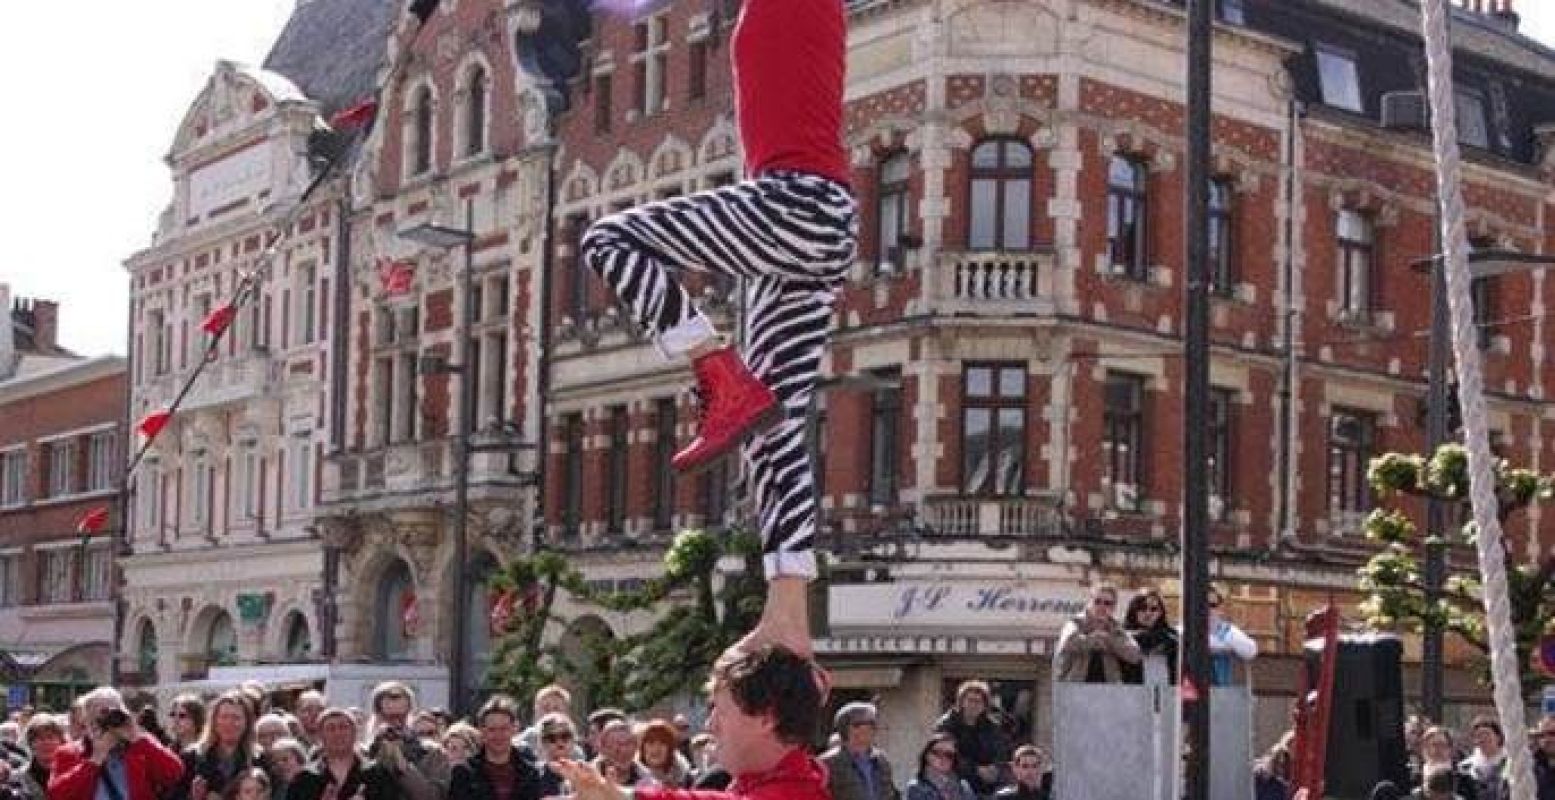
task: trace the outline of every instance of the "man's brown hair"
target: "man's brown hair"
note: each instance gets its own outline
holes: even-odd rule
[[[752,716],[771,714],[775,724],[774,733],[780,741],[791,744],[807,744],[816,730],[821,707],[821,697],[812,663],[782,646],[765,646],[754,651],[729,653],[719,659],[713,667],[712,687],[727,687],[742,712]]]

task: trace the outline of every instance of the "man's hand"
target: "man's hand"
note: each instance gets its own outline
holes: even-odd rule
[[[998,780],[999,768],[994,765],[983,765],[976,768],[977,775],[986,783],[992,783]]]
[[[119,745],[121,741],[117,732],[111,729],[96,731],[92,736],[92,752],[91,761],[99,766],[105,763],[113,749]]]
[[[556,768],[572,788],[574,800],[627,800],[628,796],[623,789],[607,779],[594,766],[566,759],[553,762]]]
[[[206,800],[209,791],[207,781],[202,777],[197,776],[192,781],[189,794],[190,800]]]

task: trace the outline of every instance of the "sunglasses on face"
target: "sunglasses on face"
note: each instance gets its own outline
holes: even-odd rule
[[[553,733],[551,734],[546,734],[541,737],[543,742],[549,743],[570,742],[574,739],[573,734],[561,733]]]
[[[1104,597],[1093,598],[1092,604],[1102,606],[1111,607],[1115,605],[1115,600]]]
[[[1140,609],[1145,612],[1156,613],[1163,613],[1163,608],[1156,605],[1145,605]]]
[[[955,751],[935,748],[930,750],[930,754],[947,759],[954,759],[956,755]]]

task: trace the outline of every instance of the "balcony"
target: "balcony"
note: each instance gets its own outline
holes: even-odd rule
[[[920,513],[920,522],[932,535],[967,538],[997,537],[1059,539],[1066,535],[1065,519],[1058,496],[991,498],[955,496],[932,496],[924,499]]]
[[[1052,314],[1054,310],[1052,280],[1055,257],[1051,249],[1018,252],[985,251],[971,252],[942,252],[926,287],[930,306],[939,314],[955,316],[998,316]]]
[[[453,480],[451,441],[443,439],[398,444],[365,452],[336,453],[327,460],[324,472],[323,500],[326,504],[345,503],[367,503],[393,505],[409,502],[420,505],[426,502],[425,498],[415,496],[444,491],[452,492]]]
[[[186,410],[197,410],[238,404],[263,397],[270,393],[279,377],[281,363],[271,359],[267,353],[257,352],[251,354],[225,358],[209,364],[194,384],[181,406]],[[137,391],[138,397],[147,401],[151,407],[161,407],[171,404],[191,373],[191,369],[151,379]]]

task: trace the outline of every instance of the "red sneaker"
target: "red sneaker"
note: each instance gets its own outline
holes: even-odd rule
[[[694,474],[715,465],[748,436],[776,422],[781,410],[775,393],[752,374],[732,347],[723,347],[694,360],[692,365],[697,382],[696,390],[700,403],[697,435],[688,446],[674,455],[672,465],[677,471]]]

